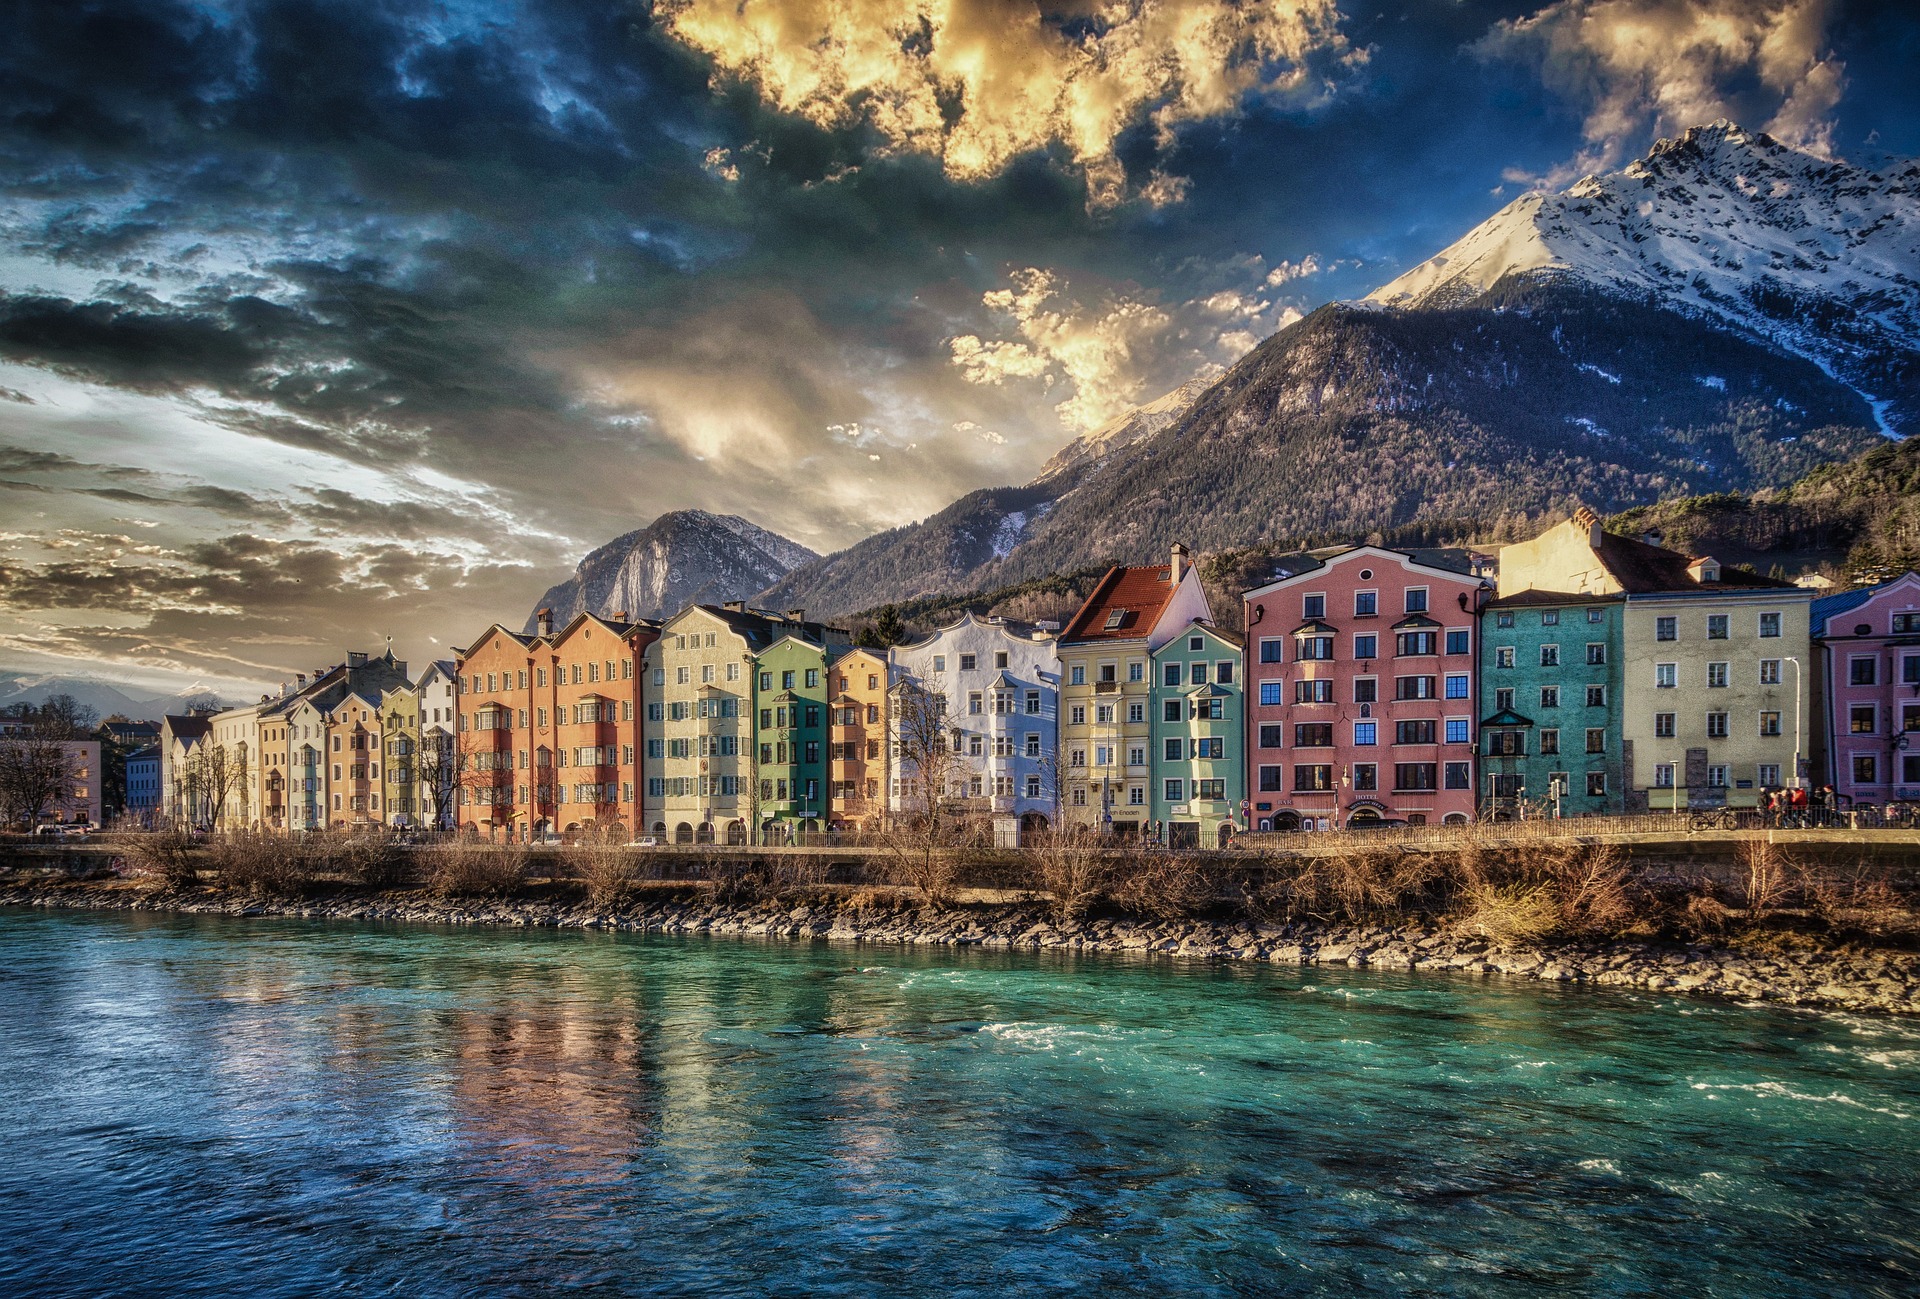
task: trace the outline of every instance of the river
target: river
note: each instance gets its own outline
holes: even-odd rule
[[[1913,1295],[1920,1285],[1920,1024],[1469,977],[537,931],[467,931],[230,918],[0,912],[1,1294],[88,1295],[1018,1294]]]

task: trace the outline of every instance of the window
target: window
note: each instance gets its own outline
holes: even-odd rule
[[[1541,667],[1556,667],[1560,665],[1560,647],[1556,644],[1544,644],[1539,647],[1539,659]]]
[[[1499,669],[1512,669],[1515,665],[1515,648],[1510,646],[1496,647],[1495,656],[1495,667]]]
[[[1182,671],[1180,663],[1170,662],[1163,665],[1163,685],[1170,687],[1179,686],[1182,681]]]
[[[1673,616],[1663,616],[1655,618],[1656,641],[1677,641],[1677,618]]]
[[[1181,760],[1183,747],[1182,740],[1178,737],[1165,737],[1163,741],[1163,760],[1167,762],[1176,762]]]
[[[1540,690],[1540,707],[1545,708],[1557,708],[1560,703],[1560,690],[1558,686],[1542,686]]]
[[[1725,688],[1729,685],[1730,675],[1730,670],[1728,662],[1709,662],[1707,666],[1706,683],[1709,688]]]
[[[1586,707],[1606,707],[1606,688],[1602,685],[1590,685],[1585,688]]]
[[[1296,642],[1296,659],[1302,661],[1326,661],[1333,659],[1333,636],[1300,636]]]
[[[1135,660],[1128,664],[1128,681],[1137,683],[1144,681],[1144,662]]]
[[[1434,791],[1436,786],[1437,765],[1430,763],[1401,763],[1395,765],[1395,791]]]
[[[1495,689],[1495,711],[1511,711],[1514,705],[1515,693],[1512,687],[1503,687]]]
[[[1190,665],[1189,683],[1196,685],[1206,684],[1208,677],[1208,664],[1204,662],[1194,662]]]
[[[1849,663],[1849,684],[1856,686],[1869,686],[1877,684],[1877,657],[1853,657]]]
[[[1164,781],[1163,789],[1164,797],[1168,802],[1177,802],[1182,800],[1184,796],[1183,780],[1176,778],[1169,778]]]
[[[1282,790],[1282,768],[1277,765],[1263,765],[1258,768],[1258,791],[1263,792],[1276,792]]]
[[[1177,700],[1164,700],[1163,705],[1163,722],[1176,723],[1183,720],[1181,701]]]
[[[1284,730],[1282,725],[1274,724],[1266,724],[1259,727],[1259,748],[1279,748],[1283,746],[1283,738]]]
[[[1355,746],[1372,746],[1376,744],[1377,728],[1377,723],[1370,721],[1361,721],[1353,724]]]
[[[1259,651],[1259,661],[1263,663],[1279,663],[1284,661],[1283,640],[1270,638],[1261,640]]]
[[[1435,633],[1430,631],[1399,632],[1396,637],[1396,656],[1421,656],[1435,654],[1437,639]]]
[[[1604,797],[1606,793],[1607,778],[1605,772],[1587,772],[1586,777],[1586,790],[1589,797]]]
[[[1449,790],[1466,790],[1471,788],[1471,764],[1467,762],[1446,762],[1444,766],[1444,787]]]
[[[1759,665],[1759,683],[1764,685],[1773,684],[1780,684],[1782,680],[1782,659],[1761,659]]]
[[[1194,757],[1199,760],[1220,760],[1224,758],[1224,737],[1216,736],[1212,737],[1200,737],[1194,741]]]
[[[1777,638],[1781,636],[1781,615],[1778,611],[1760,612],[1758,622],[1758,635],[1762,638]]]
[[[1193,781],[1193,798],[1197,801],[1218,801],[1225,799],[1225,778],[1206,778]]]
[[[1308,594],[1303,597],[1303,618],[1308,620],[1324,618],[1326,610],[1324,594]]]
[[[1589,666],[1599,666],[1606,664],[1606,645],[1602,643],[1586,643],[1586,661]]]
[[[1378,656],[1377,650],[1378,638],[1374,633],[1354,636],[1354,659],[1359,660],[1369,660]]]
[[[1728,767],[1723,764],[1714,764],[1707,767],[1707,784],[1709,788],[1724,790],[1728,784]]]
[[[1849,734],[1872,734],[1876,731],[1877,709],[1874,705],[1855,705],[1849,709]]]
[[[1654,735],[1659,738],[1673,738],[1675,734],[1675,724],[1676,714],[1669,712],[1655,713],[1654,720]]]
[[[1523,756],[1525,752],[1524,732],[1516,730],[1502,730],[1488,732],[1488,754],[1495,756]]]
[[[1852,758],[1851,770],[1853,783],[1857,785],[1869,785],[1877,783],[1877,755],[1867,754],[1855,754]]]
[[[1115,710],[1113,705],[1095,705],[1095,725],[1111,725],[1115,719]]]
[[[1326,764],[1301,764],[1294,767],[1294,791],[1311,792],[1324,792],[1333,790],[1333,766]]]
[[[1585,751],[1589,754],[1604,754],[1606,750],[1606,728],[1585,728]]]
[[[1776,764],[1759,764],[1756,769],[1757,780],[1762,787],[1778,787],[1780,783],[1780,767]]]
[[[1262,681],[1259,687],[1259,703],[1264,706],[1276,706],[1283,703],[1283,683],[1278,681]]]
[[[1759,734],[1764,737],[1777,737],[1781,735],[1781,715],[1780,711],[1764,710],[1759,713]]]
[[[1295,725],[1294,747],[1333,747],[1333,723],[1301,723]]]
[[[1445,699],[1466,699],[1470,697],[1471,679],[1468,674],[1448,674],[1445,679]]]
[[[1405,595],[1404,608],[1406,613],[1419,613],[1426,612],[1428,608],[1428,589],[1423,587],[1406,588]]]
[[[1295,703],[1301,704],[1314,703],[1333,703],[1333,681],[1329,679],[1295,681]]]
[[[1709,739],[1725,739],[1728,735],[1728,716],[1726,712],[1716,711],[1707,713],[1706,718],[1706,734]]]
[[[1145,787],[1136,785],[1128,787],[1127,796],[1127,805],[1132,806],[1143,806],[1145,802]]]
[[[1496,615],[1496,627],[1500,629],[1509,629],[1515,626],[1514,614],[1507,611],[1499,611]]]
[[[1430,699],[1435,697],[1436,680],[1433,676],[1396,677],[1396,699],[1403,700]]]
[[[1725,640],[1729,638],[1729,616],[1724,614],[1715,614],[1707,616],[1707,640]]]
[[[1377,764],[1371,763],[1360,763],[1353,766],[1352,775],[1355,790],[1373,791],[1378,789]]]
[[[1029,690],[1025,692],[1025,714],[1032,715],[1039,715],[1042,711],[1041,693],[1037,690]],[[870,713],[877,712],[877,706],[870,706]],[[870,717],[870,720],[877,720],[877,717]]]
[[[975,671],[977,664],[977,655],[969,653],[964,653],[959,656],[959,671]]]
[[[1560,731],[1552,727],[1539,731],[1539,752],[1544,755],[1554,755],[1560,753]]]
[[[1395,723],[1395,744],[1434,744],[1435,724],[1430,718],[1418,720],[1403,720]]]
[[[1604,622],[1605,615],[1603,609],[1597,608],[1590,608],[1586,610],[1586,621],[1590,624],[1599,624]]]
[[[1470,652],[1471,633],[1466,630],[1451,630],[1446,633],[1446,653],[1450,655],[1459,654],[1465,654]]]
[[[1557,626],[1559,622],[1559,610],[1546,610],[1541,612],[1541,626]]]
[[[1358,703],[1374,703],[1377,699],[1377,679],[1370,677],[1354,679],[1353,702]]]
[[[1366,617],[1377,616],[1377,591],[1356,591],[1354,597],[1354,613],[1356,617]]]
[[[1042,757],[1042,750],[1041,735],[1037,732],[1031,732],[1025,736],[1024,745],[1024,752],[1026,757],[1036,759]]]
[[[1127,720],[1129,724],[1143,724],[1146,719],[1144,702],[1136,701],[1128,704]]]
[[[1655,688],[1677,688],[1677,663],[1655,663]]]
[[[1470,742],[1470,724],[1468,719],[1462,718],[1450,718],[1445,720],[1445,742],[1449,744],[1458,744]]]
[[[1661,789],[1675,789],[1675,766],[1671,763],[1657,763],[1654,769],[1654,787]]]

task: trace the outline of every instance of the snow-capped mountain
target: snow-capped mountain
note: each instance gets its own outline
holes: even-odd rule
[[[219,692],[211,689],[190,688],[167,695],[157,695],[122,682],[108,682],[97,678],[22,673],[0,675],[0,708],[26,703],[43,704],[51,695],[71,695],[84,707],[91,708],[102,718],[116,715],[135,720],[158,720],[167,714],[182,712],[190,701],[199,702],[219,698]]]
[[[1154,400],[1128,410],[1099,428],[1072,440],[1047,461],[1034,481],[1038,484],[1060,479],[1076,470],[1094,467],[1163,431],[1187,412],[1193,404],[1219,377],[1215,373],[1195,378]]]
[[[1820,365],[1871,402],[1886,433],[1920,427],[1920,212],[1920,162],[1873,171],[1809,154],[1722,120],[1657,144],[1646,157],[1613,174],[1586,177],[1564,192],[1522,196],[1437,255],[1372,293],[1367,301],[1407,309],[1470,306],[1510,279],[1558,279],[1632,297],[1718,321]]]
[[[551,608],[557,628],[584,610],[607,616],[623,612],[634,618],[663,616],[687,604],[749,598],[801,565],[819,557],[812,551],[735,515],[719,515],[696,509],[671,512],[590,552],[581,562],[572,578],[549,589],[530,614],[525,627],[532,631],[539,608]]]

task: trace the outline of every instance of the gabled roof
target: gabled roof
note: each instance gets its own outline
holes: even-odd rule
[[[1146,637],[1180,586],[1170,579],[1171,568],[1164,566],[1117,566],[1110,568],[1060,634],[1060,643],[1106,640],[1132,640]]]
[[[1186,692],[1186,698],[1207,698],[1216,697],[1229,698],[1233,697],[1234,692],[1211,682]]]
[[[202,738],[210,732],[212,724],[211,717],[207,715],[193,714],[195,715],[166,715],[164,719],[164,729],[175,738],[187,740]]]
[[[987,629],[999,632],[1016,641],[1033,641],[1037,633],[1042,640],[1053,637],[1056,633],[1037,624],[1013,619],[983,616],[969,608],[949,622],[938,626],[924,636],[898,644],[894,648],[901,651],[910,651],[925,647],[944,635],[971,623]]]
[[[1485,559],[1476,552],[1454,548],[1401,551],[1379,546],[1363,545],[1328,547],[1281,557],[1275,561],[1275,576],[1268,582],[1243,592],[1242,599],[1251,599],[1267,593],[1274,588],[1300,579],[1338,562],[1372,556],[1445,577],[1468,582],[1487,580],[1472,570],[1475,559]]]
[[[738,610],[710,604],[697,604],[683,609],[660,625],[663,631],[696,609],[719,622],[746,641],[752,653],[762,652],[783,637],[791,637],[818,646],[851,644],[851,633],[845,629],[818,622],[792,620],[760,610]]]
[[[1309,635],[1322,636],[1338,634],[1338,629],[1322,620],[1318,619],[1309,619],[1298,626],[1289,634],[1296,635]]]
[[[1392,624],[1389,630],[1420,629],[1440,628],[1443,624],[1423,613],[1413,613]]]
[[[470,657],[473,652],[497,635],[510,639],[524,649],[531,646],[540,637],[524,635],[496,622],[488,627],[481,635],[465,647],[456,652],[461,660]]]
[[[1688,569],[1697,557],[1603,531],[1595,554],[1626,594],[1644,594],[1749,589],[1802,590],[1792,583],[1773,579],[1725,565],[1720,565],[1720,581],[1700,582]]]
[[[1526,717],[1509,708],[1500,710],[1481,722],[1482,728],[1493,727],[1501,728],[1528,727],[1535,725],[1532,719]]]
[[[1815,636],[1827,636],[1829,620],[1856,609],[1881,594],[1904,583],[1920,588],[1920,574],[1911,571],[1873,586],[1840,593],[1816,599],[1811,606],[1811,633]]]

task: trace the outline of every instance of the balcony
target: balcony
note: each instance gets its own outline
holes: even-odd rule
[[[1121,693],[1121,683],[1116,680],[1094,682],[1094,690],[1097,695],[1109,695]]]

